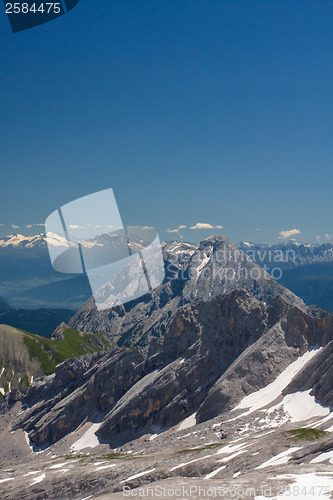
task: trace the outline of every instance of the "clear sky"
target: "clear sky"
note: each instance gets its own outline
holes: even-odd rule
[[[1,234],[39,232],[40,225],[27,230],[24,225],[41,224],[54,209],[74,199],[105,188],[113,187],[125,225],[155,225],[163,239],[175,239],[178,235],[164,230],[187,226],[181,232],[186,240],[197,241],[215,233],[226,233],[231,240],[278,241],[280,231],[299,230],[298,241],[326,241],[333,233],[332,212],[333,146],[333,1],[281,0],[130,0],[80,0],[78,6],[61,18],[25,32],[12,34],[2,5],[0,20],[1,46],[0,86],[1,110],[1,187],[0,212]],[[198,222],[224,228],[191,230]]]

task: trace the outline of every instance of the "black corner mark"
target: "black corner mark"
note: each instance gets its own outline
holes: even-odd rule
[[[68,11],[74,8],[79,2],[79,0],[63,0],[65,1],[65,5],[67,10]]]
[[[79,0],[32,0],[12,1],[4,0],[5,10],[10,22],[13,33],[29,29],[53,20],[65,14],[65,12],[74,8],[79,2]]]

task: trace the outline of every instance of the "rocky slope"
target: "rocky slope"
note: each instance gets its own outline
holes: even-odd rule
[[[14,396],[20,399],[26,409],[15,423],[15,428],[21,428],[28,432],[33,443],[38,446],[44,446],[57,441],[73,431],[87,420],[101,422],[96,435],[102,440],[116,446],[150,431],[154,428],[165,429],[173,426],[197,411],[197,422],[202,422],[232,409],[244,397],[272,383],[282,371],[306,353],[311,346],[325,346],[329,354],[333,331],[330,318],[324,320],[312,318],[296,305],[291,304],[282,296],[275,297],[268,306],[243,290],[238,290],[206,302],[197,302],[183,306],[177,313],[164,336],[145,347],[115,349],[112,353],[99,353],[68,361],[58,366],[54,375],[38,380],[24,394]],[[314,384],[318,400],[326,404],[332,404],[332,381],[329,361],[319,362],[327,356],[321,351],[315,351],[318,368]],[[10,401],[7,397],[2,406],[5,411]],[[316,384],[316,380],[322,380],[320,391]]]
[[[56,330],[51,339],[48,339],[16,329],[7,325],[0,325],[0,393],[2,396],[11,391],[16,389],[23,390],[29,386],[33,380],[46,374],[54,373],[56,365],[68,358],[77,357],[87,353],[109,349],[112,347],[109,341],[101,335],[90,335],[79,332],[62,323]]]
[[[60,325],[52,339],[33,339],[44,354],[39,363],[52,362],[55,373],[37,378],[26,391],[16,390],[3,397],[0,406],[0,436],[2,447],[0,458],[0,493],[5,500],[44,498],[124,498],[123,486],[134,488],[142,485],[181,486],[191,479],[199,487],[221,485],[221,478],[229,488],[241,477],[241,484],[256,488],[252,498],[263,499],[262,485],[274,479],[270,496],[292,483],[290,475],[300,463],[304,472],[312,475],[313,484],[321,486],[329,471],[329,460],[333,459],[333,416],[329,409],[333,404],[332,354],[333,344],[332,316],[317,317],[309,313],[300,299],[276,283],[262,270],[222,236],[204,240],[198,247],[184,243],[166,244],[164,248],[167,278],[162,286],[134,303],[98,313],[90,302],[75,317],[72,323],[86,329],[71,345],[77,350],[77,340],[92,341],[96,350],[108,348],[110,352],[92,352],[75,359],[68,359],[54,367],[61,360],[48,357],[50,346],[41,346],[41,341],[63,346],[67,341],[68,325]],[[30,335],[27,347],[30,361],[38,362],[29,349]],[[207,498],[199,493],[192,498]],[[275,478],[277,469],[283,479]]]
[[[165,282],[151,293],[135,301],[113,309],[97,312],[93,297],[80,309],[70,322],[70,325],[83,331],[99,332],[103,330],[118,341],[118,345],[147,345],[153,338],[163,336],[163,332],[168,328],[179,307],[194,301],[207,300],[236,289],[243,288],[263,302],[268,302],[277,295],[283,295],[290,302],[304,308],[304,302],[291,292],[275,282],[268,274],[235,246],[224,236],[215,236],[202,241],[199,246],[182,243],[168,243],[163,246],[166,274]]]
[[[0,437],[2,445],[0,460],[0,491],[3,499],[10,500],[44,498],[77,500],[91,496],[102,499],[121,498],[131,489],[142,487],[159,488],[194,487],[192,498],[210,498],[202,488],[229,488],[231,499],[244,487],[251,488],[249,496],[258,500],[286,491],[288,495],[307,475],[311,475],[311,487],[316,488],[314,498],[325,498],[333,479],[330,462],[333,458],[333,415],[330,411],[333,401],[332,355],[333,343],[333,325],[330,317],[323,319],[311,317],[301,308],[280,296],[273,298],[270,304],[263,303],[244,290],[234,290],[228,294],[182,306],[163,335],[144,347],[118,348],[108,353],[94,353],[64,362],[56,367],[55,374],[37,379],[22,393],[14,391],[0,403]],[[66,329],[63,325],[54,335],[61,341]],[[137,489],[133,494],[142,495]]]

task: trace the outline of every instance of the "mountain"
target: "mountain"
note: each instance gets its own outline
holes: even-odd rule
[[[48,253],[46,238],[44,234],[29,237],[17,234],[0,239],[0,295],[4,297],[16,308],[35,309],[45,308],[78,310],[91,296],[91,289],[86,275],[70,274],[63,274],[53,270]],[[275,272],[274,279],[303,299],[307,305],[316,304],[327,310],[333,310],[333,252],[331,243],[319,245],[304,245],[293,242],[286,242],[271,246],[245,242],[240,242],[239,247],[241,252],[246,253],[261,267],[266,265],[268,272],[272,272],[276,268],[283,270],[281,275]],[[107,255],[111,246],[114,252],[114,241],[110,235],[100,235],[86,243],[87,249],[93,251],[97,248]],[[166,257],[173,253],[173,257],[187,254],[183,251],[186,245],[175,242],[164,244]],[[133,250],[142,249],[145,244],[144,240],[137,237],[132,243]],[[53,245],[65,246],[66,242],[55,235],[49,235]],[[199,249],[196,245],[188,244],[188,249]],[[174,247],[176,252],[168,251]],[[176,250],[182,246],[183,250]]]
[[[4,311],[8,311],[13,308],[8,304],[8,302],[2,297],[0,297],[0,312]]]
[[[68,361],[57,368],[55,378],[48,379],[24,393],[22,402],[29,408],[16,424],[28,432],[35,445],[42,446],[55,442],[76,429],[88,417],[92,418],[97,411],[103,421],[96,435],[109,442],[115,447],[144,433],[148,433],[152,426],[163,429],[172,427],[196,411],[198,422],[205,421],[233,408],[246,395],[268,385],[289,365],[307,352],[311,346],[329,346],[327,353],[331,354],[333,331],[330,319],[325,321],[308,316],[304,311],[281,296],[274,298],[269,306],[263,303],[244,290],[236,290],[207,302],[197,301],[180,308],[163,337],[142,348],[117,349],[111,353],[87,356],[78,361]],[[317,397],[327,406],[333,404],[333,388],[330,367],[323,367],[319,377],[326,380],[326,389],[320,393],[315,389]],[[45,400],[35,420],[35,406],[41,397]],[[66,399],[66,405],[58,406],[60,387],[63,392],[61,397]],[[66,419],[66,427],[57,425]],[[67,371],[74,373],[74,377],[68,378]]]
[[[35,309],[42,308],[54,308],[77,309],[91,294],[90,288],[85,288],[86,280],[82,279],[76,288],[71,285],[71,280],[78,275],[65,275],[57,272],[52,269],[44,234],[33,237],[27,237],[20,235],[13,235],[0,240],[0,294],[15,308]],[[68,297],[65,290],[71,286],[72,296]],[[58,285],[57,294],[55,294],[53,288]],[[47,286],[51,287],[50,292]]]
[[[2,239],[0,239],[0,248],[19,248],[23,249],[32,248],[36,249],[47,248],[48,243],[55,247],[59,247],[68,248],[68,243],[66,239],[54,233],[49,232],[47,235],[43,233],[32,236],[25,236],[21,234],[17,234],[9,235]],[[115,239],[113,233],[107,233],[98,235],[81,243],[81,245],[87,248],[96,247],[108,247],[115,248]],[[137,248],[142,249],[147,242],[142,238],[142,230],[139,235],[132,235],[129,245],[132,249]],[[121,244],[122,238],[118,237],[117,239]]]
[[[289,265],[296,266],[311,264],[318,262],[333,262],[333,244],[328,242],[323,244],[305,244],[294,241],[285,241],[274,245],[264,244],[260,244],[243,241],[239,243],[239,248],[250,256],[257,262],[267,263],[277,262],[281,262]]]
[[[118,499],[124,496],[124,487],[186,487],[194,483],[201,488],[242,485],[254,488],[252,498],[263,498],[262,484],[270,485],[270,497],[292,483],[295,470],[311,475],[311,484],[317,486],[329,485],[332,478],[330,461],[333,456],[333,415],[330,409],[333,405],[333,316],[306,307],[302,300],[276,282],[261,268],[224,237],[211,237],[197,245],[183,243],[163,244],[166,272],[165,282],[151,293],[131,303],[98,313],[91,300],[71,319],[71,330],[63,324],[49,340],[25,334],[24,341],[6,340],[9,346],[24,346],[25,352],[13,357],[44,365],[44,375],[36,379],[24,390],[19,386],[3,397],[0,403],[0,436],[2,445],[0,479],[0,493],[9,500],[43,498],[79,500],[86,497]],[[27,373],[16,366],[9,368],[7,352],[3,360],[6,376]],[[59,362],[57,346],[67,345],[62,350],[63,359],[88,348],[87,354]],[[13,340],[17,334],[5,333]]]
[[[2,239],[0,239],[0,248],[42,248],[46,247],[46,239],[45,241],[46,236],[43,234],[32,236],[25,236],[21,234],[13,234],[9,235]]]
[[[55,331],[52,338],[48,339],[5,325],[0,325],[0,392],[2,395],[15,389],[23,390],[29,386],[33,380],[44,375],[48,375],[54,373],[56,365],[68,358],[81,356],[81,355],[110,348],[110,343],[104,339],[102,334],[97,336],[93,335],[84,334],[68,327],[64,322]]]
[[[61,322],[68,322],[73,315],[75,311],[64,309],[39,309],[33,310],[21,309],[17,309],[9,307],[9,309],[0,310],[0,325],[3,324],[11,326],[20,329],[30,331],[43,337],[50,337],[52,333]]]
[[[8,236],[0,241],[0,295],[4,296],[15,308],[34,309],[48,308],[57,309],[62,308],[76,310],[89,299],[92,293],[87,276],[80,274],[65,274],[55,271],[52,267],[47,246],[47,240],[55,247],[62,247],[67,248],[67,242],[57,235],[49,233],[47,237],[43,234],[29,237],[18,234]],[[111,248],[113,253],[117,251],[115,240],[111,234],[99,235],[99,236],[84,243],[88,256],[98,250],[99,259],[108,259]],[[138,236],[134,236],[129,246],[133,250],[141,250],[146,244],[145,240]]]
[[[273,277],[282,285],[289,289],[302,298],[307,305],[315,304],[330,311],[333,311],[333,245],[328,242],[320,245],[300,244],[296,242],[284,242],[273,246],[256,244],[247,242],[240,242],[239,248],[261,266],[266,268],[269,273],[273,273]]]
[[[17,309],[10,306],[6,300],[0,297],[0,326],[3,324],[24,330],[29,330],[43,337],[50,337],[52,333],[60,323],[69,321],[75,311],[63,309],[38,309],[34,310],[22,309]]]
[[[163,245],[163,255],[165,263],[166,277],[165,282],[151,293],[137,300],[112,309],[98,312],[92,297],[76,314],[69,323],[73,327],[83,331],[97,332],[103,330],[118,341],[118,345],[143,345],[149,342],[151,338],[162,336],[175,315],[179,307],[197,300],[207,300],[238,288],[243,288],[247,290],[260,300],[268,302],[275,296],[280,294],[286,297],[292,303],[304,307],[303,301],[288,290],[274,281],[271,276],[242,252],[224,236],[215,236],[202,241],[198,246],[185,243],[167,243]],[[135,287],[135,283],[131,282],[131,286]]]
[[[245,484],[258,493],[251,496],[260,499],[260,484],[270,484],[273,495],[291,483],[296,470],[311,475],[312,485],[318,486],[317,475],[320,471],[320,486],[331,484],[332,469],[328,462],[333,452],[333,416],[329,408],[333,403],[333,327],[331,318],[321,319],[311,317],[299,306],[280,295],[273,297],[270,304],[260,301],[244,289],[238,289],[206,301],[195,301],[180,307],[163,337],[143,347],[119,348],[107,353],[95,353],[65,361],[56,367],[55,374],[38,379],[24,392],[13,391],[0,403],[0,429],[2,444],[2,457],[12,466],[0,476],[5,483],[0,486],[9,499],[44,497],[81,499],[85,496],[96,498],[121,498],[124,493],[123,487],[187,486],[195,484],[206,488],[221,485],[232,487]],[[232,479],[240,476],[241,484]]]

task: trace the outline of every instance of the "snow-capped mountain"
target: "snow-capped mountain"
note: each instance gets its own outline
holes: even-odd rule
[[[244,484],[267,483],[267,469],[286,476],[300,467],[305,473],[330,472],[328,461],[333,457],[332,425],[333,383],[332,369],[333,329],[332,316],[316,317],[308,311],[302,300],[276,282],[244,253],[224,236],[210,237],[196,245],[177,242],[163,244],[166,273],[165,282],[153,291],[137,300],[110,310],[97,312],[92,299],[70,320],[79,331],[73,346],[74,352],[83,338],[93,337],[97,344],[79,358],[67,360],[51,369],[47,341],[38,353],[49,375],[33,380],[26,391],[17,359],[25,355],[29,369],[36,358],[28,333],[21,342],[9,342],[13,349],[10,368],[5,354],[0,361],[0,371],[7,382],[20,384],[19,389],[3,395],[0,405],[0,421],[2,457],[12,467],[0,470],[0,496],[14,500],[50,496],[56,500],[90,498],[120,498],[119,485],[141,486],[146,481],[155,485],[167,480],[171,486],[194,479],[200,485],[211,485],[211,478],[232,483],[233,478],[243,475]],[[71,340],[73,329],[57,329],[53,342],[63,351],[64,339]],[[107,339],[106,352],[91,352],[100,348],[101,339]],[[308,444],[309,435],[318,441]],[[5,328],[6,335],[11,335],[11,329]],[[266,498],[257,494],[251,498]],[[287,483],[283,479],[276,486]]]
[[[312,264],[318,262],[329,262],[333,261],[333,244],[330,243],[316,244],[299,243],[295,241],[285,241],[274,245],[253,243],[254,242],[241,241],[239,244],[239,248],[257,262],[278,261],[289,265],[298,266]]]
[[[0,239],[0,248],[26,248],[33,249],[46,248],[48,244],[55,247],[61,247],[68,248],[68,243],[65,237],[50,232],[46,234],[41,233],[33,236],[27,236],[20,234],[9,235],[2,239]],[[115,234],[102,234],[83,242],[82,245],[88,248],[105,246],[106,247],[115,246]],[[132,244],[133,246],[137,245],[141,246],[145,243],[142,239],[136,238]],[[120,241],[125,238],[118,238]]]
[[[41,234],[33,236],[27,236],[20,234],[13,234],[9,235],[2,239],[0,239],[0,248],[37,248],[46,247],[45,235]]]
[[[150,294],[131,302],[124,306],[119,306],[111,310],[97,311],[93,297],[84,305],[73,318],[70,323],[73,327],[83,331],[97,332],[103,330],[116,337],[124,332],[123,336],[124,342],[136,340],[146,342],[150,336],[158,336],[161,330],[165,329],[173,318],[179,306],[195,301],[208,300],[212,298],[239,288],[244,288],[264,302],[269,302],[275,296],[279,294],[286,296],[290,302],[297,304],[301,307],[305,307],[303,301],[288,290],[274,281],[269,274],[262,269],[230,242],[226,236],[219,235],[208,238],[197,245],[176,242],[163,244],[163,252],[166,275],[165,281]],[[133,289],[140,286],[139,277],[134,276],[129,285]]]

